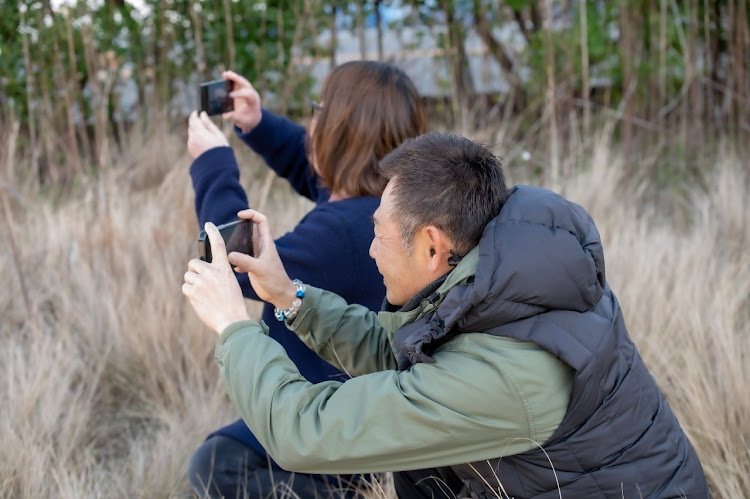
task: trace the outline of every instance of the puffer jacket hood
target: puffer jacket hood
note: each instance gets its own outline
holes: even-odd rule
[[[456,285],[450,277],[433,301],[440,308],[431,317],[426,328],[424,319],[410,324],[397,333],[395,341],[400,348],[399,367],[403,369],[416,362],[432,362],[429,353],[458,333],[481,331],[534,316],[549,310],[567,310],[581,312],[591,309],[601,298],[606,284],[604,257],[599,234],[590,216],[578,205],[549,190],[530,186],[518,186],[513,188],[499,215],[488,224],[477,248],[478,260],[474,277]]]
[[[486,228],[479,245],[479,262],[469,300],[472,305],[455,325],[462,331],[477,331],[530,317],[551,309],[583,312],[592,308],[601,298],[605,284],[605,267],[602,247],[598,232],[590,217],[581,207],[548,190],[527,186],[520,186],[515,188],[499,215]]]

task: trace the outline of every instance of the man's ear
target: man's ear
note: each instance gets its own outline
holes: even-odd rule
[[[452,248],[452,242],[443,231],[433,225],[422,228],[423,241],[426,247],[428,259],[428,266],[431,273],[442,275],[452,267],[447,263],[450,256],[449,250]]]

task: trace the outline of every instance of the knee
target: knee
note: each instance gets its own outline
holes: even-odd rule
[[[243,475],[242,471],[253,465],[257,459],[252,450],[242,443],[221,435],[215,435],[205,440],[202,445],[198,447],[189,460],[187,472],[189,480],[194,490],[202,497],[209,497],[234,496],[237,488],[239,478]]]
[[[209,438],[202,443],[192,455],[188,463],[187,474],[190,482],[194,490],[202,497],[210,497],[209,491],[209,487],[215,467],[216,451],[216,443],[214,438]]]

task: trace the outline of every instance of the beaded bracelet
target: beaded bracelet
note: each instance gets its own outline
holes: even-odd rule
[[[296,279],[292,281],[296,287],[295,299],[293,301],[290,307],[286,310],[281,310],[278,308],[274,308],[274,316],[279,321],[284,321],[293,319],[299,311],[301,306],[301,301],[305,294],[306,287],[300,280]]]

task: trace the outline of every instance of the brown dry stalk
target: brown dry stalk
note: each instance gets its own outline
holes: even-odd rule
[[[591,114],[591,106],[590,93],[591,95],[589,68],[588,39],[588,26],[586,0],[579,0],[580,18],[581,27],[580,30],[582,81],[582,93],[584,110],[583,123],[583,129],[584,137],[588,140],[590,132]]]
[[[205,51],[202,38],[202,28],[201,17],[196,10],[199,5],[197,2],[190,6],[190,14],[192,21],[193,33],[196,49],[197,73],[199,78],[203,81],[206,80],[206,72],[207,68],[205,60]]]
[[[228,60],[229,67],[233,69],[236,67],[235,46],[233,28],[233,19],[231,9],[231,0],[224,0],[225,19],[225,23],[227,31],[227,38]]]
[[[30,146],[32,153],[32,167],[35,168],[38,151],[37,145],[36,128],[36,120],[34,114],[33,97],[34,91],[33,68],[31,58],[27,30],[22,28],[21,33],[25,71],[26,75],[26,91],[28,114],[29,132]],[[24,11],[20,10],[21,19],[19,25],[25,27],[26,23],[25,20]]]
[[[27,315],[30,320],[35,332],[41,331],[38,318],[33,306],[26,284],[18,247],[14,234],[15,230],[10,205],[6,191],[8,188],[2,188],[2,201],[4,225],[6,228],[5,235],[8,241],[18,279],[22,297]],[[14,119],[11,125],[11,131],[8,140],[8,151],[7,160],[9,167],[14,164],[16,143],[19,131],[20,123]]]

